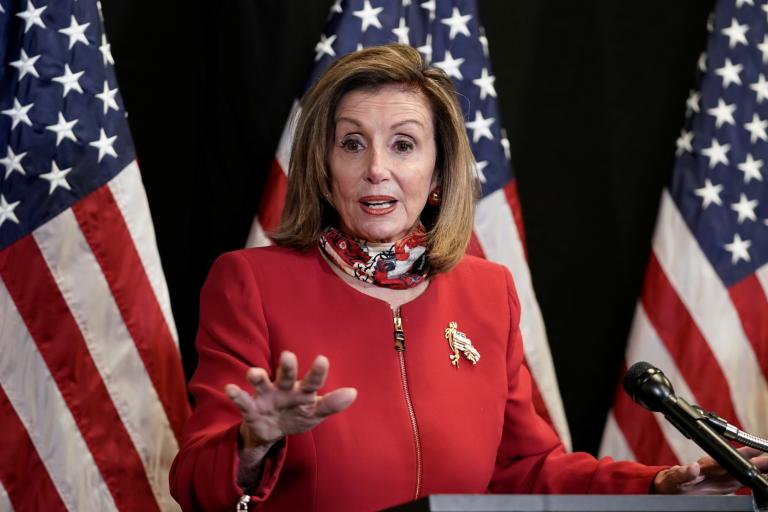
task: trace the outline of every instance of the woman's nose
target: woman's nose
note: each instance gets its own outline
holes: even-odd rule
[[[386,151],[379,148],[372,147],[369,153],[369,158],[365,175],[365,180],[371,183],[378,183],[386,180],[389,176],[390,170],[389,168],[390,164],[386,154]]]

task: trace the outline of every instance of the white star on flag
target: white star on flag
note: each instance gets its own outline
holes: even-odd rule
[[[705,209],[711,204],[722,205],[720,194],[722,192],[723,186],[719,184],[714,186],[709,179],[705,179],[704,187],[695,190],[694,193],[698,196],[702,198],[702,208]]]
[[[758,205],[758,200],[749,200],[745,194],[741,192],[739,202],[731,205],[732,210],[738,213],[738,223],[741,225],[746,218],[753,221],[757,221],[757,217],[755,213],[755,209]]]
[[[100,134],[99,138],[95,141],[89,143],[89,145],[98,149],[99,151],[97,162],[101,162],[101,161],[105,154],[109,155],[116,158],[117,154],[114,149],[113,145],[117,137],[116,135],[108,138],[103,128],[100,128]]]
[[[405,17],[400,17],[400,21],[398,27],[391,30],[398,38],[398,43],[408,45],[410,44],[409,39],[409,32],[410,30],[406,23]]]
[[[107,81],[105,79],[102,92],[95,95],[96,98],[100,99],[103,103],[103,112],[106,116],[110,108],[118,111],[119,107],[117,103],[115,98],[117,94],[118,88],[110,89]]]
[[[78,122],[77,118],[71,121],[66,121],[61,111],[58,115],[58,123],[56,124],[47,126],[46,129],[56,133],[56,145],[57,147],[64,138],[68,139],[74,142],[78,142],[73,132],[73,127]]]
[[[707,110],[708,113],[716,118],[715,124],[716,128],[720,128],[725,123],[730,124],[735,126],[735,122],[733,114],[736,109],[736,104],[727,105],[722,98],[718,98],[718,106]]]
[[[737,44],[747,45],[746,33],[749,29],[748,25],[739,25],[736,19],[732,19],[730,27],[721,30],[721,33],[727,36],[729,40],[729,46],[732,50]]]
[[[738,85],[742,84],[739,74],[743,69],[743,64],[738,64],[734,65],[729,58],[726,58],[723,67],[716,69],[715,73],[722,78],[723,88],[727,88],[730,84],[734,83]]]
[[[114,65],[114,60],[111,53],[111,46],[108,42],[105,34],[102,34],[102,43],[99,47],[99,50],[102,54],[104,66],[105,65],[109,64]]]
[[[365,0],[363,9],[358,11],[354,11],[353,15],[361,19],[362,23],[361,32],[365,32],[368,27],[372,25],[381,30],[382,26],[378,18],[379,13],[384,9],[382,7],[372,8],[369,0]]]
[[[762,181],[761,169],[763,164],[763,160],[754,160],[752,154],[747,154],[744,162],[737,165],[737,168],[744,173],[744,182],[749,183],[753,179],[760,181]]]
[[[14,104],[12,108],[4,110],[0,113],[10,116],[12,120],[12,125],[11,129],[13,129],[17,126],[19,122],[32,126],[31,121],[28,115],[29,110],[35,105],[32,103],[22,106],[18,100],[19,99],[14,98]]]
[[[330,37],[327,37],[323,34],[321,34],[320,41],[316,44],[315,49],[316,54],[315,57],[315,62],[319,61],[324,55],[335,56],[336,54],[332,47],[332,45],[338,36],[334,34]]]
[[[39,79],[39,75],[35,67],[35,62],[39,59],[41,55],[37,55],[33,57],[29,57],[26,53],[24,49],[21,49],[20,55],[20,59],[9,63],[11,66],[16,67],[19,71],[19,75],[18,79],[19,81],[29,74]]]
[[[472,80],[473,84],[477,85],[480,89],[480,96],[481,100],[485,99],[488,94],[492,97],[496,97],[497,95],[494,87],[495,77],[488,74],[487,68],[483,67],[482,69],[480,78]]]
[[[483,137],[493,140],[493,135],[489,127],[494,123],[494,118],[484,118],[480,110],[475,110],[475,121],[465,123],[467,128],[473,130],[473,142],[476,143]]]
[[[678,156],[686,152],[693,152],[692,142],[694,135],[693,131],[687,131],[683,129],[680,136],[676,139],[676,155]]]
[[[755,91],[756,95],[757,102],[760,103],[765,99],[768,99],[768,82],[761,72],[758,77],[758,81],[754,83],[749,86],[751,90]]]
[[[51,165],[51,171],[47,173],[38,175],[49,182],[49,195],[59,187],[69,190],[71,190],[70,186],[65,177],[71,172],[72,168],[61,170],[58,167],[54,159]]]
[[[472,19],[472,15],[462,15],[457,7],[453,7],[451,18],[444,18],[440,22],[450,27],[450,32],[449,37],[452,41],[458,33],[460,33],[468,37],[470,36],[470,32],[466,24]]]
[[[425,44],[416,49],[425,56],[425,62],[430,65],[432,58],[432,54],[433,52],[431,43],[432,41],[432,36],[430,32],[426,36]]]
[[[688,98],[686,102],[686,106],[689,111],[698,113],[700,110],[699,103],[701,94],[695,90],[691,90]]]
[[[2,226],[4,222],[9,221],[19,224],[19,220],[14,213],[14,209],[20,204],[20,200],[9,204],[3,195],[0,194],[0,226]]]
[[[74,14],[71,17],[71,22],[69,27],[57,30],[61,33],[69,37],[69,50],[78,42],[84,43],[85,45],[89,44],[84,32],[91,23],[78,24]]]
[[[72,72],[68,64],[65,64],[65,70],[63,75],[51,79],[63,85],[63,97],[66,97],[68,93],[72,90],[82,93],[84,93],[79,83],[79,79],[84,73],[84,71],[80,71],[76,73]]]
[[[488,165],[488,161],[479,161],[481,162],[474,161],[474,168],[477,177],[480,182],[484,184],[488,181],[483,171]]]
[[[344,12],[341,6],[342,0],[335,0],[334,3],[331,8],[331,12],[335,12],[340,14]]]
[[[713,169],[719,162],[727,166],[729,162],[727,157],[727,153],[730,149],[730,144],[724,144],[722,145],[714,138],[710,147],[701,150],[701,154],[709,158],[709,168]]]
[[[725,249],[732,254],[731,262],[735,265],[738,261],[743,260],[749,262],[750,260],[750,256],[748,250],[751,245],[751,241],[747,240],[742,240],[738,233],[735,233],[733,242],[725,244]]]
[[[9,145],[7,148],[6,156],[0,160],[0,164],[5,167],[5,178],[15,171],[19,172],[22,175],[26,174],[21,164],[21,160],[26,156],[27,152],[16,154]]]
[[[760,52],[761,52],[762,56],[762,60],[764,64],[768,64],[768,35],[765,35],[763,40],[762,43],[758,44],[757,47]]]
[[[439,62],[433,63],[438,67],[444,70],[448,76],[456,78],[462,81],[463,77],[460,71],[460,66],[464,63],[465,59],[463,58],[454,59],[451,54],[450,50],[446,50],[444,60]]]
[[[429,13],[430,20],[434,20],[435,19],[436,11],[436,4],[435,0],[429,0],[429,1],[421,3],[420,6],[421,7],[428,11]]]
[[[24,34],[33,26],[37,26],[41,28],[45,28],[45,25],[42,20],[41,17],[42,12],[48,7],[46,6],[36,8],[31,0],[28,0],[27,7],[25,11],[17,13],[16,16],[22,18],[25,23]]]
[[[768,126],[768,121],[761,120],[757,114],[753,113],[752,121],[744,125],[745,129],[750,132],[750,140],[753,145],[759,139],[764,141],[768,140],[768,134],[766,133],[766,129]]]

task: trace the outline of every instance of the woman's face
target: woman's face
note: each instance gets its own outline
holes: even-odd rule
[[[372,90],[351,91],[343,97],[336,111],[334,143],[329,155],[332,201],[341,218],[341,230],[349,235],[372,242],[393,242],[403,237],[418,221],[430,192],[437,183],[436,160],[436,148],[431,109],[427,99],[420,91],[404,89],[402,85],[393,84]]]

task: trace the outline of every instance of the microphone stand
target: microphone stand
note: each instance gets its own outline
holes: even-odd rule
[[[741,430],[713,412],[704,410],[700,407],[696,405],[691,406],[702,415],[704,420],[717,431],[726,438],[737,442],[743,445],[751,447],[764,452],[768,453],[768,440]]]

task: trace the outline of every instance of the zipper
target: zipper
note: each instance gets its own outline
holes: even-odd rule
[[[418,499],[421,489],[423,472],[422,461],[422,454],[420,438],[416,417],[411,397],[407,376],[405,360],[405,336],[400,315],[400,307],[392,308],[394,325],[394,347],[398,357],[402,384],[415,444],[416,456],[416,482],[414,499]]]

